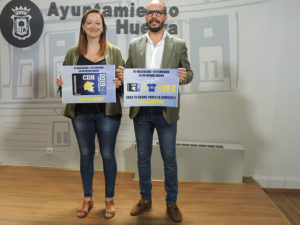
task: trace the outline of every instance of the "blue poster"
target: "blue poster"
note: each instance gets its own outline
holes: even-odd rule
[[[116,102],[116,96],[115,85],[113,81],[115,74],[115,65],[85,65],[79,66],[63,66],[62,71],[62,78],[63,82],[62,91],[62,99],[63,103],[97,103]]]
[[[141,68],[127,69],[126,67],[124,75],[124,107],[135,106],[158,106],[177,107],[178,92],[179,82],[178,69],[139,69]]]

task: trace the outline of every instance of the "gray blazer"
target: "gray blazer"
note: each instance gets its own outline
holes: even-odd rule
[[[180,84],[187,84],[191,82],[193,78],[193,73],[190,67],[190,64],[188,58],[186,45],[184,41],[171,35],[167,32],[162,60],[162,68],[186,68],[187,74],[186,79]],[[129,47],[129,51],[128,58],[126,64],[126,68],[145,68],[146,62],[146,47],[147,39],[146,34],[132,40]],[[173,123],[179,120],[180,102],[180,96],[178,92],[178,107],[163,107],[163,115],[166,120],[169,124]],[[132,120],[138,113],[141,107],[131,107],[129,115]]]

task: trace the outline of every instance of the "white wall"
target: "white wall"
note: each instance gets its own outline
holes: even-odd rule
[[[178,6],[180,13],[177,18],[168,17],[171,22],[178,25],[178,36],[186,40],[195,76],[193,83],[182,90],[182,107],[178,133],[178,141],[241,143],[246,149],[245,176],[254,176],[263,187],[300,188],[300,166],[298,162],[300,154],[298,143],[300,106],[297,99],[300,95],[299,59],[300,21],[300,2],[296,0],[275,0],[271,1],[237,0],[204,1],[188,0],[183,3],[179,1],[166,1],[167,6]],[[78,18],[70,17],[63,21],[56,17],[47,18],[47,11],[51,1],[34,1],[42,10],[45,22],[44,32],[38,43],[40,58],[39,70],[34,72],[34,76],[39,77],[39,85],[32,88],[39,88],[39,97],[27,100],[16,99],[11,96],[13,92],[9,77],[14,77],[12,67],[18,67],[18,62],[14,61],[16,48],[9,46],[4,38],[0,34],[0,83],[1,87],[0,110],[0,164],[46,166],[68,168],[78,168],[78,149],[69,120],[61,116],[63,106],[57,96],[51,96],[50,91],[43,88],[54,84],[52,78],[57,75],[49,70],[51,66],[49,57],[54,57],[48,44],[49,34],[59,35],[66,28],[75,34],[72,40],[76,42],[79,23]],[[117,145],[118,170],[134,171],[136,158],[133,147],[134,137],[132,121],[128,119],[128,109],[125,108]],[[207,50],[209,44],[201,45],[199,52],[194,50],[201,40],[200,35],[192,35],[195,30],[201,32],[200,26],[206,18],[213,18],[208,27],[216,25],[213,35],[224,28],[225,38],[217,38],[214,47]],[[129,39],[137,35],[114,34],[115,18],[107,18],[107,22],[112,28],[107,36],[116,44],[121,47],[123,55],[126,59]],[[218,61],[218,77],[210,77],[206,80],[201,66],[203,61],[214,59],[215,56]],[[53,131],[56,125],[58,130],[62,129],[70,133],[70,141],[62,145],[57,145]],[[56,1],[56,5],[81,5],[80,1],[62,1]],[[54,154],[50,156],[46,154],[46,147],[54,147]],[[230,80],[224,75],[224,68],[230,68]],[[136,6],[145,5],[147,1],[132,1]],[[143,18],[128,18],[133,22],[143,22]],[[226,31],[218,17],[226,19]],[[129,1],[117,1],[122,6],[130,5]],[[0,10],[4,7],[8,1],[1,1]],[[219,55],[227,51],[228,58]],[[99,156],[98,159],[98,168],[102,168]],[[191,27],[199,22],[199,27]],[[89,5],[96,5],[92,0]]]

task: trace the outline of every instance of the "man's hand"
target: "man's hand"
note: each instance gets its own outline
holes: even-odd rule
[[[179,76],[179,83],[183,83],[181,82],[184,81],[186,77],[186,68],[178,68]]]
[[[56,79],[56,85],[60,87],[63,85],[62,77],[60,76],[59,75]]]
[[[121,66],[119,66],[116,70],[118,77],[123,83],[124,80],[124,74],[125,68]]]

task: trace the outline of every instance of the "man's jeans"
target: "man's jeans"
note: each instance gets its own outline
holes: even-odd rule
[[[104,113],[91,113],[87,114],[82,114],[76,115],[76,117],[72,119],[72,122],[79,146],[80,152],[80,169],[85,198],[86,197],[93,197],[93,185],[94,165],[95,143],[95,135],[97,134],[98,139],[100,148],[100,152],[102,157],[105,180],[105,197],[110,198],[114,196],[114,192],[117,169],[117,166],[115,156],[115,147],[116,139],[120,124],[121,115],[111,116],[105,116]]]
[[[178,189],[177,164],[176,157],[176,144],[177,122],[170,124],[168,124],[163,116],[161,107],[141,107],[139,114],[134,119],[134,126],[137,145],[138,165],[139,173],[140,193],[143,200],[147,200],[151,199],[152,193],[151,168],[151,162],[152,146],[154,129],[156,128],[159,140],[161,154],[164,164],[165,183],[166,199],[167,204],[171,204],[176,203],[177,199]]]

